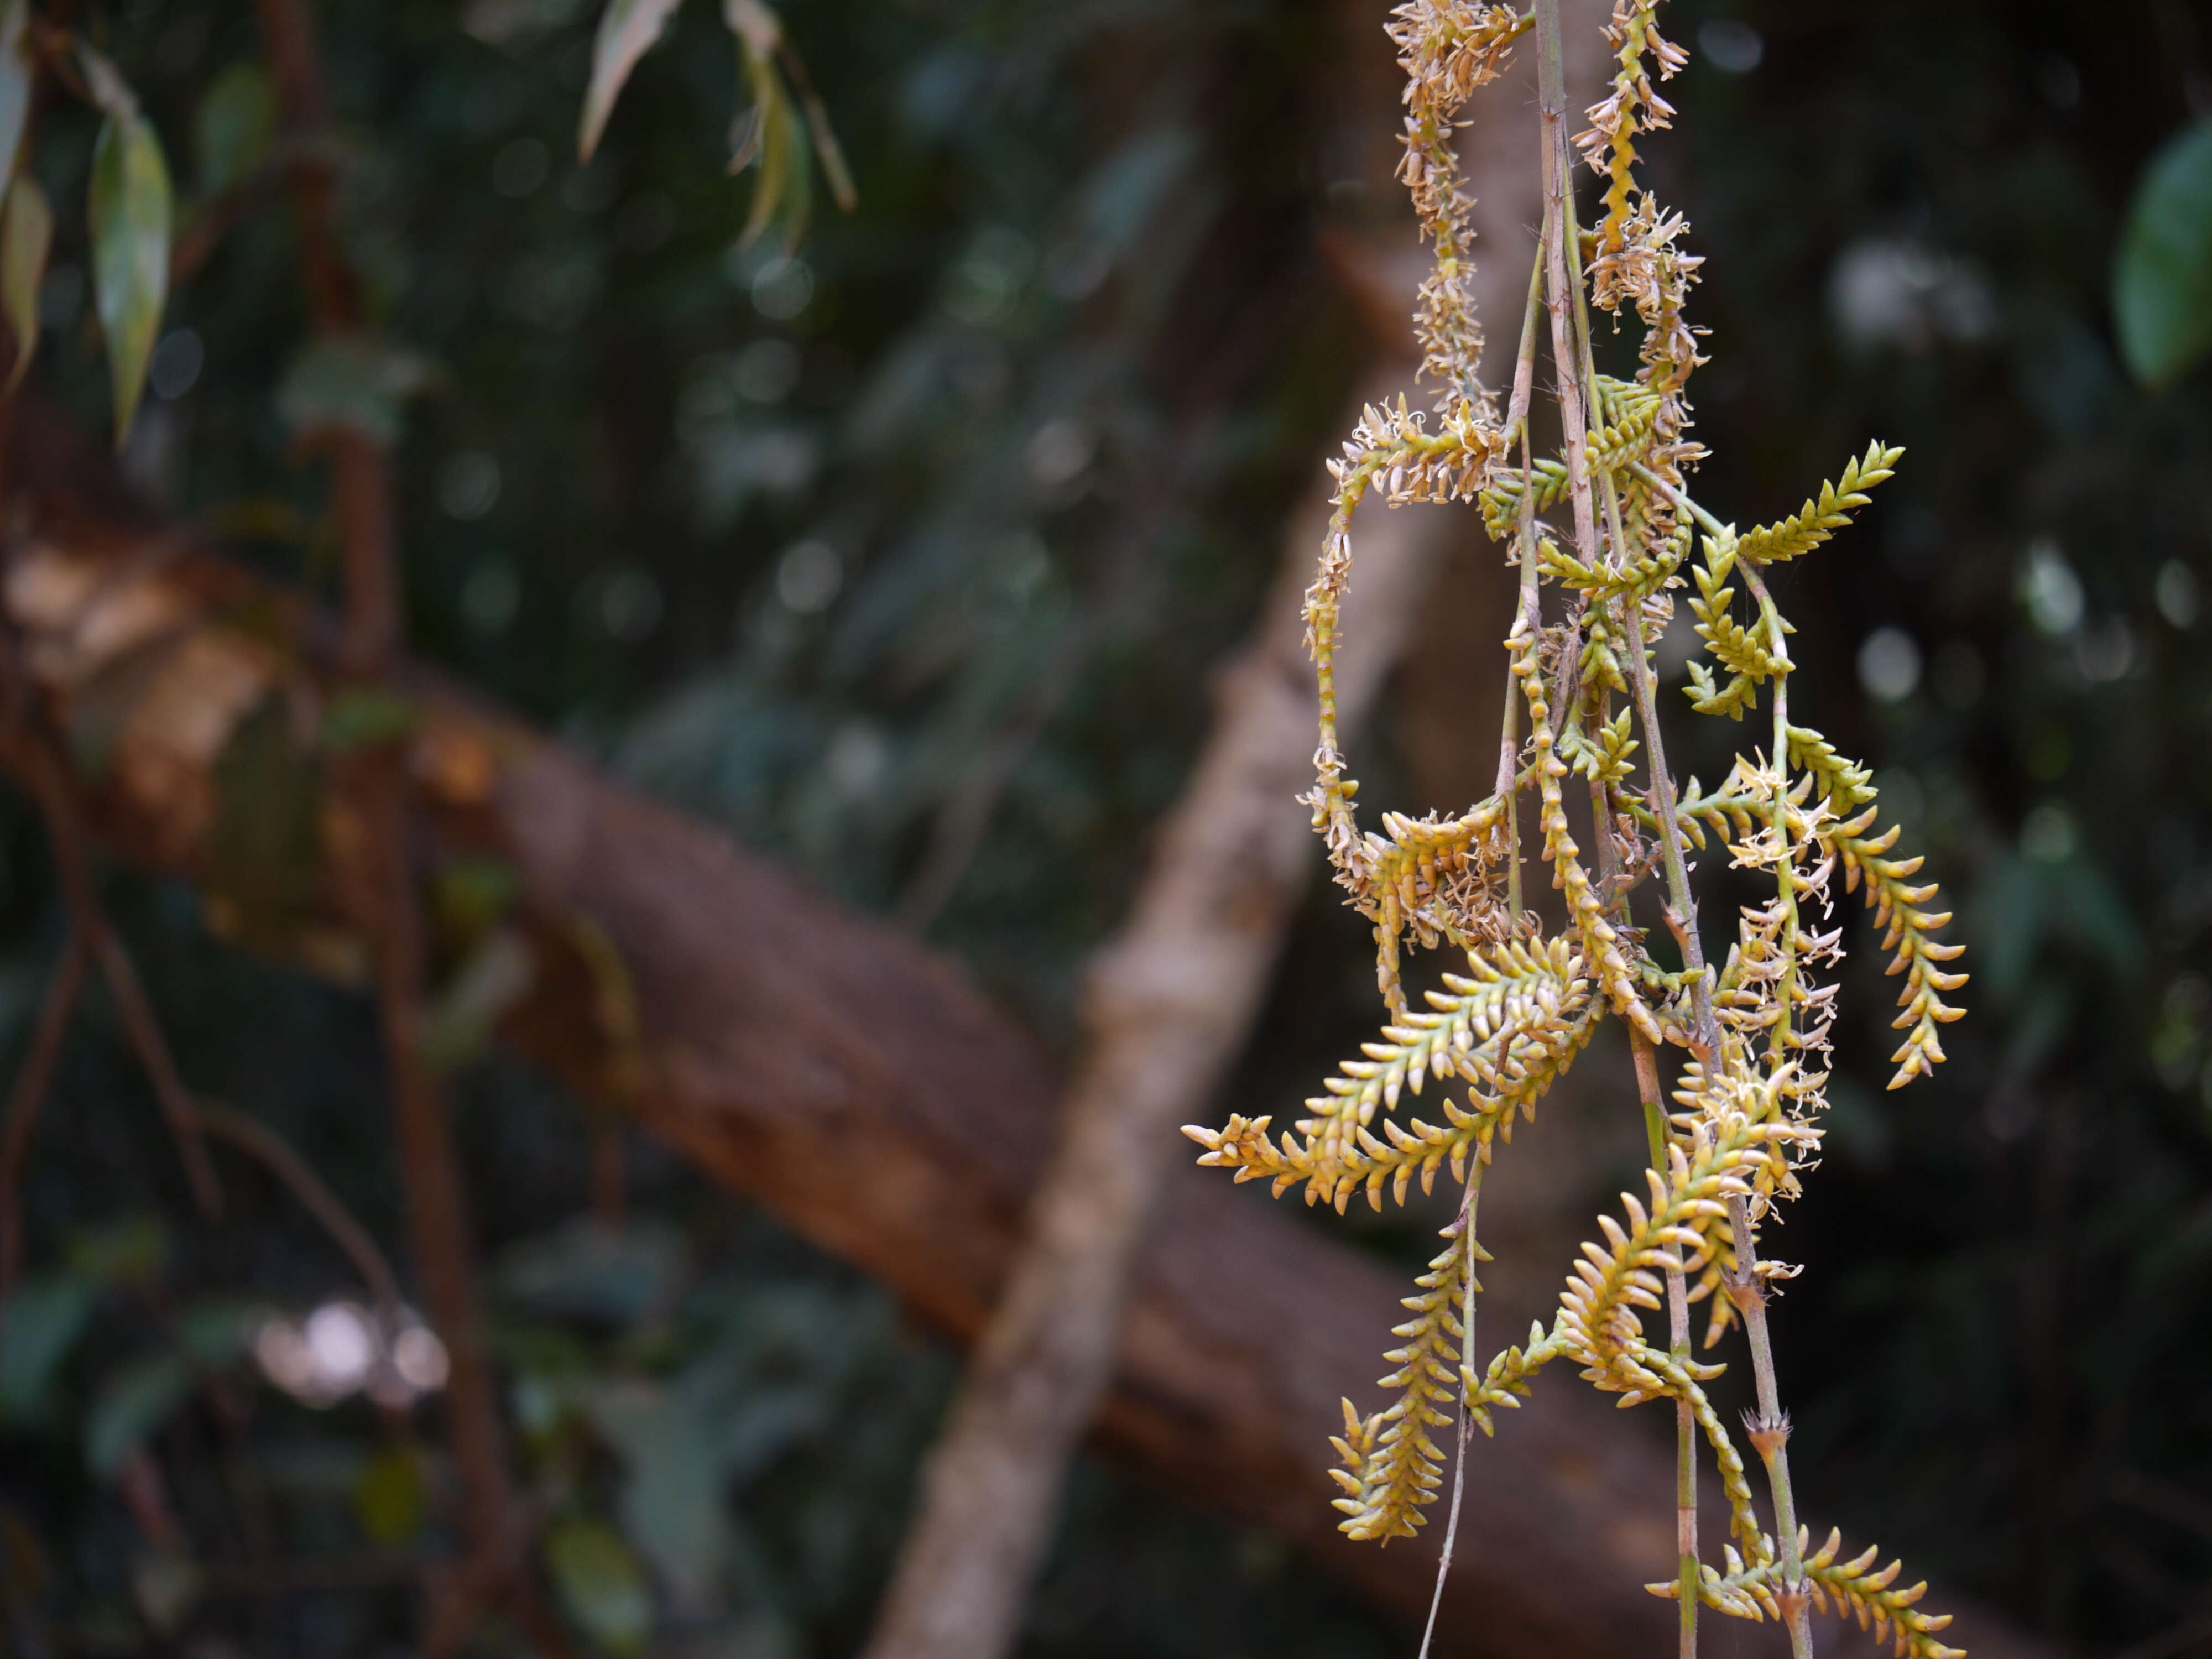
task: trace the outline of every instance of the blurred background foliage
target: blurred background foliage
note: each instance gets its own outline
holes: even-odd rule
[[[308,354],[287,215],[249,215],[175,290],[126,467],[147,493],[285,578],[331,592],[335,542],[292,426],[333,400],[398,431],[410,629],[419,651],[642,786],[953,946],[1040,1031],[1064,1039],[1081,958],[1114,921],[1205,724],[1206,671],[1245,631],[1367,345],[1317,249],[1333,221],[1406,211],[1341,175],[1340,8],[1304,0],[794,0],[784,15],[853,159],[861,209],[738,247],[750,186],[723,169],[741,68],[714,9],[694,5],[638,70],[592,163],[572,160],[595,19],[579,0],[331,0],[324,45],[346,141],[343,222],[383,343],[365,362]],[[2152,1659],[2212,1641],[2212,769],[2211,386],[2180,351],[2145,391],[2123,366],[2111,291],[2130,196],[2160,147],[2203,131],[2212,27],[2194,6],[1677,1],[1674,27],[1697,53],[1651,164],[1705,254],[1704,498],[1766,520],[1876,434],[1909,453],[1857,538],[1784,575],[1822,728],[1862,755],[1961,910],[1974,1008],[1934,1083],[1883,1096],[1888,996],[1870,948],[1855,952],[1831,1153],[1784,1247],[1808,1263],[1777,1326],[1814,1508],[2070,1641]],[[589,1646],[782,1659],[857,1645],[954,1360],[870,1286],[641,1143],[619,1194],[592,1189],[594,1121],[543,1080],[485,1054],[453,1071],[517,1437],[553,1520],[548,1571]],[[227,1224],[195,1225],[137,1074],[97,997],[66,1054],[22,1196],[33,1273],[9,1306],[0,1368],[0,1595],[19,1651],[382,1654],[398,1640],[450,1474],[396,1403],[314,1407],[270,1386],[256,1349],[267,1324],[363,1294],[289,1196],[235,1166]],[[386,1241],[399,1203],[368,1008],[220,942],[189,890],[117,875],[110,894],[195,1085],[276,1126]],[[1027,1640],[1035,1655],[1361,1655],[1395,1650],[1389,1626],[1293,1569],[1281,1549],[1087,1468]],[[190,217],[253,166],[270,131],[251,18],[214,0],[123,0],[91,24],[147,101]],[[1316,893],[1232,1106],[1274,1110],[1364,1033],[1372,992],[1358,927]],[[18,1054],[64,922],[31,815],[10,797],[0,830],[0,1017]],[[62,213],[35,380],[95,428],[108,417],[78,215]],[[35,156],[53,201],[82,200],[94,125],[58,105]],[[246,1593],[247,1563],[275,1535],[325,1573],[283,1598]],[[1717,778],[1727,738],[1687,727],[1680,764]],[[1422,740],[1403,722],[1382,732],[1384,795]],[[1449,722],[1479,751],[1495,707]]]

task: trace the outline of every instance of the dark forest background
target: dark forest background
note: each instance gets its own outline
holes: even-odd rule
[[[862,207],[738,251],[748,186],[721,167],[737,65],[714,9],[693,6],[638,71],[596,160],[572,159],[594,19],[579,0],[336,0],[323,8],[328,72],[348,143],[342,222],[377,318],[418,360],[420,390],[394,402],[410,628],[416,650],[634,782],[952,949],[1035,1030],[1066,1042],[1079,963],[1116,920],[1202,732],[1207,672],[1246,631],[1367,347],[1322,246],[1332,225],[1413,220],[1333,155],[1340,9],[1304,0],[793,0],[786,17],[851,155]],[[2110,279],[2127,204],[2153,154],[2208,112],[2212,21],[2192,5],[1677,0],[1679,129],[1649,148],[1656,186],[1691,217],[1713,364],[1698,378],[1703,498],[1772,519],[1876,434],[1907,453],[1856,535],[1782,577],[1820,726],[1863,756],[1957,905],[1975,979],[1936,1079],[1886,1096],[1889,994],[1857,917],[1829,1153],[1781,1247],[1807,1262],[1776,1322],[1805,1490],[1838,1520],[2086,1652],[2172,1659],[2212,1643],[2212,381],[2138,388],[2116,351]],[[868,1283],[496,1051],[456,1042],[447,1065],[492,1292],[493,1340],[526,1462],[571,1470],[555,1577],[593,1638],[620,1650],[651,1574],[672,1650],[767,1659],[846,1654],[864,1635],[956,1358]],[[200,1225],[110,1005],[96,995],[68,1046],[21,1196],[29,1259],[0,1358],[0,1565],[10,1640],[24,1654],[130,1651],[188,1631],[195,1653],[382,1654],[409,1628],[398,1583],[240,1598],[212,1570],[246,1480],[297,1548],[403,1561],[443,1523],[371,1401],[318,1410],[255,1382],[250,1433],[195,1398],[177,1353],[237,1374],[259,1309],[306,1315],[350,1279],[283,1193],[243,1181],[220,1230]],[[174,295],[125,470],[145,495],[283,579],[327,591],[335,576],[319,479],[293,456],[302,319],[284,215],[243,222]],[[400,1198],[368,1004],[231,942],[191,889],[115,870],[103,885],[194,1087],[276,1126],[395,1251]],[[1397,1628],[1302,1571],[1270,1536],[1233,1528],[1086,1464],[1024,1650],[1043,1656],[1382,1656]],[[161,132],[184,195],[219,191],[259,45],[240,7],[126,0],[101,25]],[[1373,994],[1362,927],[1316,888],[1226,1110],[1279,1110],[1365,1035]],[[0,1041],[20,1054],[66,921],[35,814],[0,795]],[[33,386],[97,429],[107,410],[77,216],[64,215]],[[1495,742],[1495,702],[1382,724],[1377,799]],[[57,106],[36,160],[56,202],[82,199],[93,123]],[[143,1449],[168,1473],[169,1539],[116,1478]],[[1715,780],[1735,732],[1697,731],[1677,764]],[[682,1412],[624,1415],[634,1377],[666,1381]],[[1361,1237],[1407,1262],[1426,1253],[1412,1226]],[[1494,561],[1470,514],[1462,559]]]

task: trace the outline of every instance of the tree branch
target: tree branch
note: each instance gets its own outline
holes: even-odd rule
[[[1218,680],[1217,724],[1167,824],[1128,921],[1092,964],[1084,998],[1085,1054],[1070,1086],[1060,1144],[1036,1192],[1026,1240],[925,1473],[922,1502],[869,1648],[870,1659],[990,1659],[1009,1649],[1056,1517],[1067,1464],[1112,1376],[1127,1304],[1168,1165],[1185,1152],[1176,1125],[1202,1113],[1245,1041],[1315,856],[1310,830],[1293,800],[1310,769],[1313,689],[1302,642],[1299,602],[1329,508],[1328,482],[1291,520],[1282,564],[1253,641]],[[1362,652],[1338,681],[1344,720],[1362,720],[1413,615],[1445,526],[1433,514],[1405,514],[1370,526],[1362,548]]]
[[[358,818],[366,852],[356,903],[374,953],[380,1026],[392,1092],[416,1263],[430,1313],[449,1353],[448,1398],[455,1451],[465,1490],[471,1545],[486,1560],[513,1564],[519,1538],[495,1384],[483,1343],[464,1184],[441,1092],[421,1048],[424,940],[415,868],[415,817],[401,757],[389,745],[375,745],[348,762],[343,793]],[[335,428],[320,435],[333,464],[333,506],[342,544],[346,608],[338,656],[347,679],[370,684],[388,673],[402,641],[401,604],[387,458],[376,441],[357,428]],[[326,144],[331,115],[307,0],[258,0],[258,11],[289,140],[310,154]],[[333,224],[334,183],[326,169],[297,169],[294,178],[303,276],[317,331],[326,337],[347,334],[360,325],[358,299]]]

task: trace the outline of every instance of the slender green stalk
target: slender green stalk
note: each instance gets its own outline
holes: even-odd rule
[[[1533,438],[1529,426],[1537,348],[1537,323],[1544,307],[1544,287],[1551,241],[1548,222],[1541,230],[1532,270],[1508,425],[1522,447],[1521,504],[1516,550],[1520,579],[1519,604],[1513,631],[1534,630],[1540,623],[1540,579],[1534,531]],[[1518,696],[1511,689],[1509,672],[1509,701]]]
[[[1680,1659],[1693,1659],[1696,1653],[1699,1572],[1697,1506],[1698,1427],[1693,1407],[1686,1398],[1676,1398],[1676,1512]],[[1667,1169],[1667,1128],[1655,1047],[1639,1033],[1631,1030],[1631,1045],[1653,1168]],[[1676,1366],[1686,1370],[1691,1356],[1687,1288],[1679,1246],[1672,1248],[1667,1273],[1669,1354]]]
[[[1597,539],[1588,462],[1586,411],[1575,366],[1580,358],[1572,343],[1571,310],[1574,289],[1570,282],[1567,212],[1570,162],[1565,128],[1566,112],[1559,0],[1535,0],[1535,27],[1539,42],[1539,82],[1545,193],[1544,240],[1547,255],[1547,307],[1572,500],[1577,550],[1586,561],[1597,557]]]
[[[1659,732],[1639,604],[1623,604],[1640,724],[1644,731],[1667,860],[1670,901],[1683,921],[1686,967],[1697,975],[1692,995],[1708,1066],[1716,1049],[1710,999],[1674,816],[1673,787]],[[1547,184],[1555,184],[1559,245],[1557,258],[1572,295],[1575,350],[1571,358],[1562,349],[1555,309],[1554,347],[1564,410],[1595,409],[1597,385],[1571,191],[1567,187],[1563,130],[1554,160],[1553,85],[1564,104],[1563,75],[1547,78],[1540,68],[1547,122]],[[1696,1507],[1697,1423],[1688,1400],[1676,1400],[1679,1659],[1696,1659],[1699,1563]],[[1668,1170],[1667,1124],[1656,1050],[1647,1036],[1631,1028],[1631,1045],[1653,1169],[1664,1176]],[[1687,1291],[1680,1247],[1674,1247],[1667,1270],[1670,1355],[1679,1366],[1689,1360]],[[1601,480],[1608,537],[1607,563],[1616,565],[1627,556],[1616,488],[1609,474]],[[1557,51],[1558,0],[1537,0],[1540,49]],[[1569,447],[1578,527],[1589,515],[1589,476]],[[1606,802],[1596,799],[1601,865],[1617,863]],[[1593,552],[1584,534],[1584,557]],[[1547,224],[1553,198],[1547,191]]]
[[[1730,1296],[1741,1315],[1753,1360],[1759,1419],[1749,1436],[1765,1468],[1775,1508],[1778,1546],[1784,1568],[1784,1611],[1790,1638],[1793,1659],[1814,1659],[1809,1627],[1810,1596],[1807,1590],[1786,1448],[1791,1429],[1780,1406],[1762,1286],[1757,1275],[1757,1242],[1747,1199],[1738,1195],[1727,1200],[1738,1266],[1729,1284]]]
[[[1640,605],[1623,606],[1631,664],[1631,682],[1644,742],[1671,905],[1684,957],[1684,968],[1696,975],[1692,987],[1697,1054],[1709,1069],[1715,1062],[1719,1039],[1677,816],[1674,780],[1666,757]],[[1593,390],[1596,380],[1579,264],[1579,250],[1573,236],[1571,198],[1564,204],[1570,229],[1569,254],[1574,279],[1582,372]],[[1601,480],[1615,558],[1626,556],[1616,487],[1610,474]],[[1639,466],[1638,474],[1664,488],[1663,483]]]
[[[1547,244],[1540,236],[1523,319],[1508,416],[1508,432],[1519,439],[1522,456],[1521,519],[1518,542],[1520,586],[1513,631],[1534,630],[1541,618],[1534,530],[1533,445],[1529,427]],[[1510,663],[1505,683],[1499,769],[1496,791],[1507,802],[1508,902],[1510,919],[1518,925],[1524,908],[1517,796],[1518,714],[1521,698]]]
[[[1467,1257],[1462,1284],[1460,1399],[1452,1495],[1431,1605],[1418,1659],[1428,1658],[1455,1545],[1473,1423],[1468,1398],[1480,1382],[1475,1363],[1476,1219],[1479,1198],[1485,1161],[1479,1149],[1470,1159],[1459,1222]]]

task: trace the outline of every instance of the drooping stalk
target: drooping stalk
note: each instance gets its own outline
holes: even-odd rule
[[[1778,683],[1772,768],[1742,758],[1722,795],[1677,799],[1659,722],[1645,609],[1687,556],[1690,520],[1709,532],[1692,607],[1723,684],[1693,663],[1690,693],[1700,713],[1737,714],[1788,667],[1781,620],[1753,568],[1803,556],[1844,526],[1900,453],[1875,443],[1797,513],[1738,538],[1659,475],[1686,457],[1681,382],[1702,359],[1682,307],[1698,258],[1675,246],[1684,224],[1637,186],[1635,139],[1673,114],[1653,85],[1680,70],[1687,56],[1658,31],[1656,0],[1616,0],[1609,29],[1617,69],[1579,143],[1610,178],[1602,250],[1585,278],[1571,189],[1560,0],[1462,10],[1407,0],[1389,25],[1409,82],[1406,180],[1439,256],[1415,313],[1425,368],[1463,392],[1438,404],[1437,432],[1404,404],[1368,410],[1330,470],[1341,487],[1306,611],[1324,704],[1313,815],[1342,884],[1372,916],[1389,1023],[1287,1133],[1264,1117],[1188,1129],[1208,1164],[1341,1209],[1357,1194],[1377,1207],[1490,1151],[1492,1133],[1547,1092],[1607,1012],[1627,1023],[1652,1165],[1648,1203],[1632,1194],[1576,1264],[1551,1332],[1492,1356],[1476,1388],[1472,1330],[1473,1193],[1419,1288],[1383,1387],[1408,1392],[1372,1415],[1345,1401],[1335,1506],[1355,1540],[1417,1536],[1448,1455],[1430,1435],[1457,1403],[1462,1469],[1468,1425],[1513,1405],[1540,1370],[1565,1357],[1626,1405],[1665,1395],[1678,1403],[1678,1579],[1650,1589],[1678,1600],[1682,1654],[1694,1656],[1700,1601],[1732,1616],[1780,1613],[1802,1659],[1811,1588],[1894,1638],[1909,1659],[1959,1659],[1936,1638],[1949,1620],[1911,1610],[1920,1590],[1886,1591],[1899,1570],[1836,1569],[1837,1541],[1808,1559],[1799,1545],[1759,1260],[1753,1212],[1797,1188],[1781,1160],[1811,1155],[1823,1074],[1793,1075],[1793,1058],[1825,1044],[1831,988],[1807,986],[1804,969],[1835,953],[1833,936],[1801,937],[1796,913],[1839,862],[1887,923],[1915,1023],[1895,1084],[1938,1064],[1957,948],[1929,937],[1946,921],[1874,823],[1866,769],[1790,720]],[[1501,720],[1498,793],[1458,817],[1386,816],[1387,836],[1360,832],[1337,740],[1332,655],[1351,562],[1350,514],[1373,488],[1395,503],[1478,499],[1493,538],[1514,537],[1522,585],[1506,650],[1528,714],[1525,771],[1517,708]],[[1469,90],[1496,78],[1516,39],[1537,35],[1544,215],[1507,421],[1473,387],[1480,333],[1465,308],[1454,116]],[[1761,1403],[1749,1426],[1775,1492],[1779,1549],[1765,1534],[1736,1447],[1701,1385],[1718,1372],[1690,1358],[1686,1260],[1718,1252],[1729,1303],[1742,1310]],[[1726,1028],[1698,933],[1684,846],[1750,817],[1765,826],[1732,852],[1747,866],[1784,860],[1782,898],[1741,913],[1741,971],[1732,951]],[[1512,805],[1525,784],[1535,785],[1543,857],[1568,911],[1565,932],[1539,942],[1526,903]],[[1418,1011],[1398,993],[1399,940],[1467,943],[1473,979],[1453,977]],[[1740,1561],[1716,1576],[1697,1557],[1697,1436],[1709,1441]],[[1590,313],[1632,301],[1647,326],[1636,386],[1596,375]],[[1564,454],[1538,459],[1530,435],[1539,305],[1547,313]],[[1635,886],[1661,862],[1682,971],[1656,962],[1628,907]],[[1393,1111],[1455,1073],[1474,1087],[1436,1123]],[[1798,757],[1839,821],[1802,819],[1783,781]],[[1659,1047],[1672,1041],[1692,1049],[1679,1120],[1668,1114]],[[1589,781],[1596,848],[1578,845],[1562,785],[1576,771]],[[1762,619],[1748,632],[1726,614],[1730,568],[1750,577]],[[1645,797],[1623,781],[1638,727],[1651,780]],[[1540,607],[1541,582],[1557,581],[1567,603],[1548,629]],[[1502,896],[1487,881],[1502,838],[1515,864]],[[1650,1343],[1641,1310],[1668,1310],[1667,1348]],[[1539,514],[1572,504],[1571,535],[1545,528]],[[1810,836],[1830,856],[1801,872],[1796,857]],[[1613,691],[1634,706],[1609,723]]]
[[[1482,1149],[1478,1147],[1469,1161],[1458,1225],[1467,1255],[1462,1285],[1460,1395],[1452,1493],[1434,1589],[1418,1659],[1428,1658],[1455,1545],[1473,1424],[1468,1398],[1480,1383],[1480,1375],[1475,1365],[1475,1268],[1478,1260],[1475,1241],[1478,1202],[1485,1160]]]
[[[1748,1436],[1765,1467],[1775,1510],[1778,1545],[1784,1569],[1784,1592],[1780,1598],[1790,1638],[1793,1659],[1813,1659],[1809,1626],[1810,1596],[1807,1591],[1786,1449],[1791,1426],[1780,1406],[1762,1286],[1757,1273],[1757,1242],[1747,1199],[1732,1195],[1728,1203],[1737,1264],[1728,1290],[1741,1316],[1753,1361],[1759,1416]]]
[[[1508,432],[1519,441],[1522,450],[1521,496],[1516,552],[1520,584],[1515,629],[1534,630],[1540,622],[1540,579],[1534,537],[1534,445],[1529,422],[1533,401],[1538,319],[1544,309],[1544,289],[1551,238],[1548,223],[1541,228],[1532,270],[1509,414]]]
[[[1596,381],[1566,154],[1559,0],[1536,0],[1546,175],[1547,244],[1554,272],[1552,310],[1553,343],[1578,539],[1583,557],[1595,562],[1596,552],[1583,410],[1595,407]],[[1697,975],[1694,992],[1701,1035],[1711,1024],[1709,998],[1674,817],[1674,798],[1650,688],[1639,603],[1625,605],[1635,689],[1655,787],[1655,806],[1667,831],[1670,901],[1685,921],[1686,969]],[[1676,1399],[1679,1659],[1696,1659],[1698,1564],[1696,1506],[1697,1425],[1688,1400]],[[1663,1176],[1668,1170],[1667,1127],[1655,1045],[1632,1024],[1629,1036],[1653,1169]],[[1687,1293],[1680,1248],[1674,1248],[1667,1271],[1670,1355],[1679,1366],[1689,1359]],[[1626,557],[1616,489],[1609,475],[1602,480],[1610,543],[1608,563]],[[1617,864],[1604,793],[1593,787],[1601,864]],[[1569,350],[1561,291],[1572,294],[1573,349]],[[1532,494],[1524,482],[1522,501],[1525,514]]]
[[[1776,1511],[1778,1546],[1788,1587],[1783,1607],[1790,1633],[1794,1659],[1811,1659],[1809,1614],[1788,1462],[1789,1419],[1781,1408],[1765,1313],[1764,1288],[1757,1275],[1757,1242],[1747,1200],[1736,1196],[1729,1206],[1738,1267],[1730,1290],[1742,1316],[1753,1359],[1760,1420],[1750,1436],[1765,1466]],[[1771,689],[1774,790],[1771,817],[1777,845],[1777,873],[1783,919],[1781,943],[1785,969],[1777,997],[1777,1018],[1769,1037],[1770,1074],[1778,1075],[1787,1064],[1797,981],[1799,945],[1795,861],[1789,827],[1788,663],[1778,613],[1757,570],[1747,563],[1739,567],[1766,622],[1772,650],[1781,658]]]
[[[1427,1658],[1454,1553],[1473,1424],[1470,1400],[1482,1376],[1476,1364],[1474,1291],[1476,1212],[1485,1157],[1479,1147],[1470,1159],[1460,1220],[1468,1256],[1462,1291],[1461,1361],[1455,1452],[1450,1508],[1419,1659]],[[1514,630],[1534,627],[1540,614],[1529,484],[1534,456],[1528,422],[1533,395],[1545,244],[1540,239],[1518,348],[1506,430],[1519,438],[1522,448],[1523,486],[1520,599]],[[1516,932],[1525,909],[1518,828],[1518,690],[1509,658],[1496,793],[1505,804],[1508,868],[1507,914]]]
[[[1539,45],[1539,86],[1545,202],[1544,227],[1548,311],[1559,402],[1563,422],[1577,552],[1587,561],[1599,556],[1588,462],[1587,421],[1572,332],[1567,200],[1570,171],[1559,0],[1535,0],[1535,26]]]
[[[1675,1401],[1677,1439],[1676,1469],[1677,1594],[1679,1598],[1680,1659],[1696,1659],[1699,1571],[1697,1506],[1698,1426],[1692,1401],[1678,1395]],[[1655,1047],[1638,1033],[1632,1033],[1632,1052],[1644,1113],[1650,1153],[1655,1170],[1667,1168],[1667,1131]],[[1676,1367],[1686,1370],[1691,1356],[1687,1289],[1680,1246],[1674,1246],[1667,1269],[1669,1356]]]
[[[1529,428],[1537,344],[1537,323],[1541,307],[1547,241],[1540,236],[1531,273],[1508,414],[1507,434],[1519,441],[1522,452],[1522,496],[1517,550],[1520,583],[1513,633],[1538,627],[1540,615],[1534,530],[1533,474],[1534,448]],[[1509,917],[1517,926],[1524,907],[1517,798],[1519,694],[1509,659],[1504,693],[1500,758],[1496,792],[1506,803]]]

